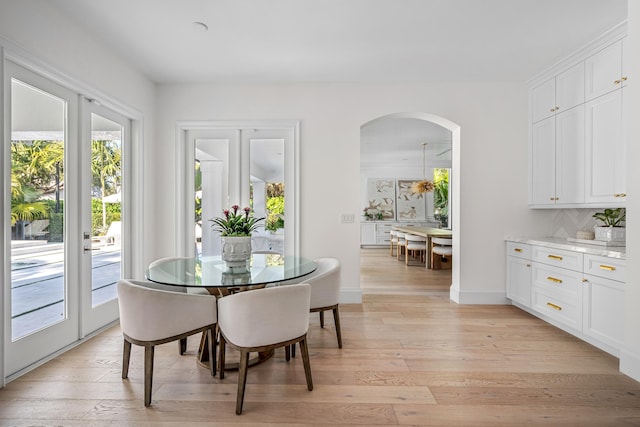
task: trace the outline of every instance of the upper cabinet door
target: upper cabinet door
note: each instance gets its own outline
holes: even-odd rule
[[[556,204],[574,204],[585,203],[585,169],[584,128],[584,104],[556,115],[556,129],[555,164],[556,170],[555,174]]]
[[[555,101],[555,113],[558,114],[566,111],[585,102],[584,85],[585,78],[584,67],[584,62],[581,62],[556,76]]]
[[[622,136],[622,91],[615,91],[585,104],[586,123],[585,130],[586,148],[586,182],[587,188],[586,203],[607,203],[611,206],[618,206],[626,201],[626,154],[625,146]]]
[[[585,60],[585,99],[588,101],[622,87],[622,40],[620,40],[593,55]]]
[[[551,206],[555,205],[556,201],[555,175],[556,171],[555,134],[556,129],[555,118],[552,117],[537,123],[532,126],[531,166],[531,183],[530,204],[534,206]]]
[[[531,100],[532,124],[559,113],[561,113],[585,102],[584,89],[584,63],[580,62],[565,71],[533,88],[531,92]]]
[[[554,115],[556,106],[555,99],[555,78],[551,78],[551,79],[533,88],[531,92],[531,101],[532,123],[535,123],[548,117]]]

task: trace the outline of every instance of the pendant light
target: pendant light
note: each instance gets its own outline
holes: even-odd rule
[[[423,165],[423,179],[420,181],[412,183],[411,189],[412,193],[419,194],[430,192],[434,191],[434,183],[426,178],[426,152],[427,142],[422,143]]]

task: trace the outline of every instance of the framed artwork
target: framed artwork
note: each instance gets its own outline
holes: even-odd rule
[[[367,178],[367,201],[368,205],[364,209],[377,209],[382,215],[383,220],[395,220],[395,192],[396,182],[394,178]]]
[[[425,194],[419,194],[411,192],[411,186],[416,182],[420,181],[420,179],[398,179],[397,181],[396,198],[397,220],[426,220],[426,201]]]

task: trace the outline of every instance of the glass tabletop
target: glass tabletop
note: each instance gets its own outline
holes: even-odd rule
[[[146,277],[150,281],[166,285],[182,287],[225,288],[240,286],[262,286],[304,277],[316,270],[317,265],[314,261],[299,257],[283,257],[279,255],[265,254],[253,254],[249,262],[247,270],[243,272],[231,272],[226,266],[225,262],[218,256],[213,256],[198,258],[167,258],[151,263],[146,272]]]

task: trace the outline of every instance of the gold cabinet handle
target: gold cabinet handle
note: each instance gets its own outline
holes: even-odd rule
[[[621,80],[615,80],[614,83],[615,84],[617,85],[621,83]]]
[[[548,302],[547,301],[546,305],[556,310],[561,311],[562,309],[562,307],[552,303]]]
[[[555,283],[562,283],[562,280],[560,279],[555,278],[550,276],[549,277],[548,275],[547,280],[551,281]]]
[[[617,269],[613,266],[605,265],[600,265],[599,268],[605,270],[610,271],[614,271]]]
[[[548,258],[560,261],[564,260],[562,256],[552,255],[548,255]]]
[[[555,110],[555,108],[551,108],[550,111],[550,112],[554,112]]]
[[[618,194],[614,194],[614,197],[626,197],[626,193],[616,193]]]
[[[623,81],[627,81],[629,79],[625,76],[624,76],[620,79]]]
[[[514,251],[517,252],[521,252],[524,251],[520,248],[514,248]]]
[[[584,278],[583,278],[580,280],[584,283],[588,282],[588,279]]]

